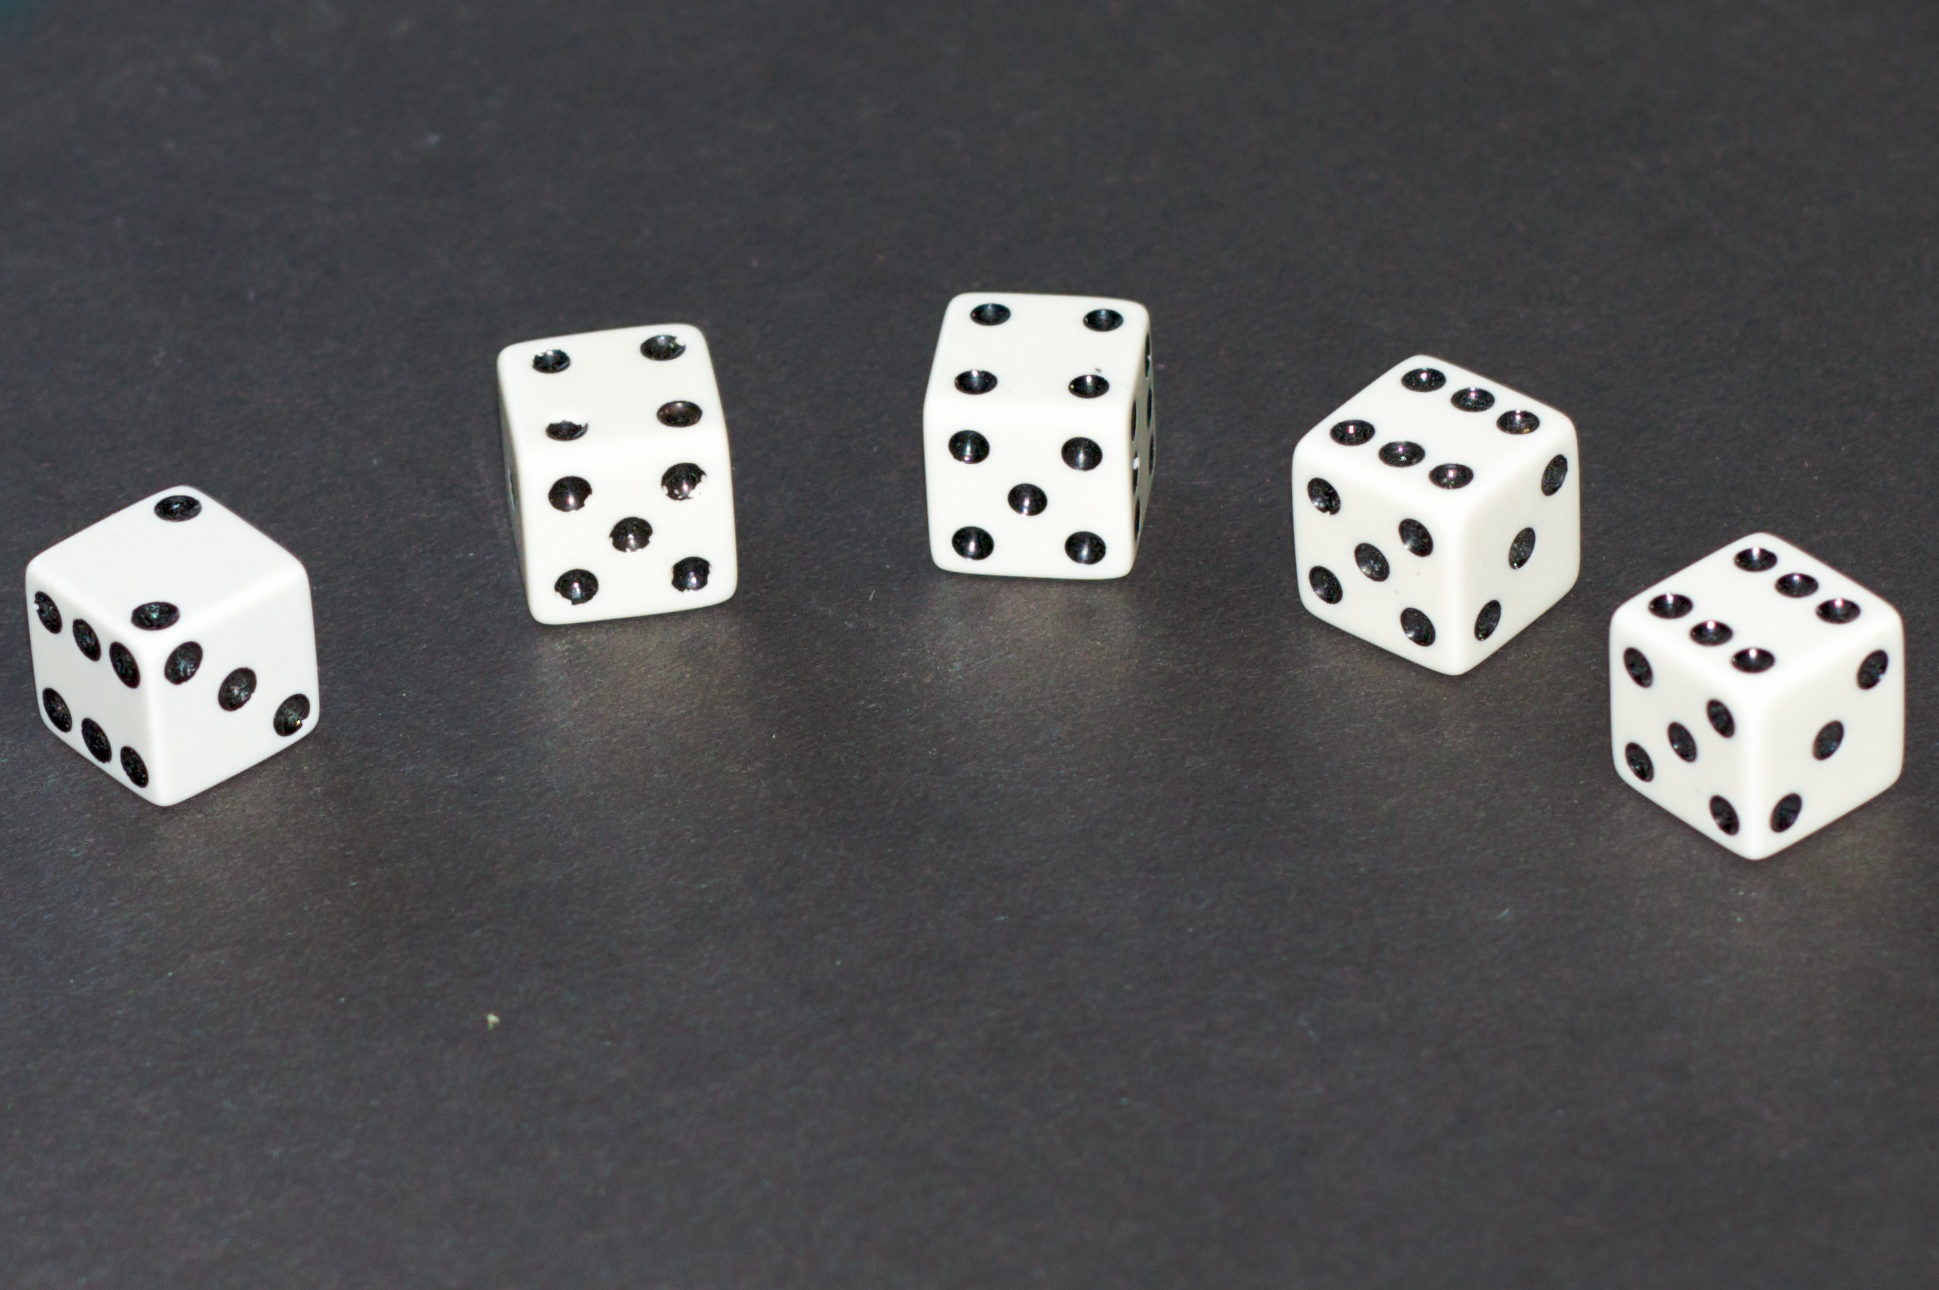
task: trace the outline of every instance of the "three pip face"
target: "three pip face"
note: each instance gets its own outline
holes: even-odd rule
[[[1904,738],[1904,629],[1896,609],[1875,593],[1784,540],[1762,532],[1737,541],[1633,597],[1613,614],[1609,638],[1611,741],[1617,775],[1665,809],[1744,858],[1766,858],[1888,789],[1901,773]],[[1294,552],[1302,605],[1319,619],[1433,671],[1460,675],[1489,658],[1571,590],[1580,570],[1580,469],[1576,427],[1562,410],[1459,365],[1422,353],[1395,365],[1301,436],[1291,457]],[[54,735],[151,803],[174,804],[307,737],[320,713],[309,579],[296,558],[205,493],[185,486],[162,490],[39,554],[26,568],[27,615],[41,719]],[[528,610],[547,625],[649,615],[718,604],[735,594],[738,568],[728,428],[706,338],[695,326],[671,323],[543,338],[506,347],[497,362],[509,504]],[[930,555],[947,572],[1064,579],[1109,579],[1132,571],[1149,514],[1156,440],[1151,320],[1138,302],[1103,297],[974,291],[946,306],[921,419]]]

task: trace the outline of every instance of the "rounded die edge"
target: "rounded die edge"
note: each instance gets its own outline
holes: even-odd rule
[[[1058,581],[1106,581],[1127,576],[1134,570],[1142,538],[1134,540],[1127,529],[1121,537],[1105,539],[1105,558],[1093,564],[1081,564],[1065,557],[1063,545],[1066,536],[1060,531],[1054,534],[1058,541],[1042,545],[1042,553],[1056,552],[1057,564],[1038,569],[1019,569],[1007,563],[1014,558],[1016,543],[999,536],[991,556],[967,561],[952,546],[952,536],[963,524],[932,527],[929,546],[932,562],[940,572],[973,576]],[[1040,517],[1029,517],[1028,523],[1041,523]]]
[[[630,361],[631,367],[619,369],[622,373],[651,368],[664,373],[663,380],[672,380],[675,373],[706,373],[693,378],[692,394],[665,397],[684,397],[700,403],[708,414],[705,419],[724,430],[724,419],[706,336],[698,326],[681,321],[647,325],[618,327],[514,342],[499,350],[494,367],[503,418],[514,439],[524,445],[529,439],[559,447],[584,446],[584,436],[565,441],[548,439],[544,428],[561,417],[546,414],[533,425],[512,424],[510,392],[514,389],[534,391],[529,397],[562,397],[561,392],[579,387],[577,382],[560,383],[575,374],[583,376],[588,370],[584,350],[613,348],[615,362]],[[681,354],[662,362],[645,357],[640,346],[649,339],[660,334],[673,334],[683,347]],[[551,373],[533,370],[533,355],[554,350],[564,351],[572,361]],[[555,411],[575,419],[562,401]],[[534,408],[533,418],[543,415]]]
[[[1301,607],[1315,619],[1366,644],[1378,648],[1432,672],[1448,676],[1463,676],[1488,660],[1505,642],[1498,631],[1485,640],[1475,640],[1472,631],[1472,612],[1465,623],[1441,610],[1445,619],[1428,616],[1436,631],[1432,642],[1424,647],[1403,634],[1396,609],[1384,604],[1377,634],[1364,634],[1315,609],[1315,601],[1324,607],[1302,570],[1298,588]],[[1347,597],[1353,597],[1356,582],[1365,581],[1355,568],[1350,579],[1333,565],[1326,567],[1345,583]]]
[[[268,691],[259,681],[257,700],[237,710],[237,714],[255,712],[254,720],[271,730],[275,748],[285,748],[301,742],[311,736],[321,723],[323,715],[318,678],[312,673],[307,684],[290,687],[285,691]],[[305,703],[294,729],[286,734],[273,724],[278,720],[284,705],[299,696]],[[260,703],[266,695],[272,699],[271,703]]]
[[[674,321],[617,329],[628,334],[627,356],[639,362],[642,367],[671,371],[683,368],[696,359],[711,367],[711,353],[706,334],[697,324]],[[680,353],[664,359],[645,353],[644,345],[659,336],[671,336],[682,348]]]
[[[577,606],[557,594],[551,580],[525,583],[524,594],[525,605],[534,622],[546,627],[569,627],[581,624],[660,616],[666,614],[711,607],[732,598],[738,591],[738,550],[725,560],[709,557],[708,583],[698,590],[673,592],[667,578],[655,577],[654,588],[668,587],[670,599],[656,607],[644,609],[628,608],[613,591],[629,584],[618,578],[608,581],[602,573],[600,592]],[[603,554],[626,560],[640,560],[666,545],[657,532],[651,544],[638,552],[616,555],[610,549]],[[598,539],[602,546],[606,541],[603,529]],[[665,553],[671,561],[671,549]]]
[[[1709,805],[1711,790],[1707,788],[1692,800],[1698,813],[1687,817],[1668,803],[1675,797],[1666,786],[1662,763],[1671,759],[1666,745],[1663,757],[1650,758],[1647,751],[1653,746],[1650,737],[1624,731],[1612,722],[1611,741],[1612,770],[1619,780],[1661,811],[1710,842],[1744,860],[1759,861],[1771,857],[1830,821],[1823,821],[1804,834],[1793,832],[1778,834],[1768,828],[1768,818],[1749,819],[1741,808],[1734,810],[1738,819],[1745,822],[1733,833],[1725,834],[1714,822]],[[1653,772],[1645,779],[1629,761],[1627,750],[1634,745],[1643,748],[1645,766]]]
[[[1449,676],[1462,676],[1483,664],[1510,639],[1498,631],[1485,640],[1475,639],[1472,632],[1472,615],[1464,624],[1457,618],[1449,618],[1450,630],[1443,631],[1437,622],[1436,639],[1430,648],[1422,648],[1396,632],[1394,644],[1378,642],[1392,653],[1432,671]]]
[[[532,355],[556,349],[565,351],[574,361],[562,371],[582,371],[578,349],[583,349],[587,343],[614,344],[635,359],[648,362],[640,352],[640,345],[658,334],[673,334],[687,348],[680,358],[697,353],[708,354],[705,332],[695,324],[673,321],[653,324],[632,325],[535,338],[509,343],[498,351],[494,364],[501,377],[514,372],[530,372]]]
[[[156,521],[156,528],[176,529],[195,526],[196,522],[208,520],[212,511],[223,514],[234,514],[204,490],[189,484],[180,484],[158,490],[125,509],[131,512],[143,512]],[[181,518],[161,513],[162,504],[178,497],[188,498],[197,505]],[[176,510],[184,510],[189,508],[170,508]]]
[[[1562,410],[1488,375],[1433,354],[1416,353],[1393,365],[1370,386],[1377,386],[1388,381],[1398,383],[1401,377],[1418,368],[1430,368],[1442,373],[1446,380],[1431,391],[1443,402],[1451,391],[1480,386],[1495,396],[1486,424],[1492,430],[1496,412],[1517,410],[1535,413],[1541,422],[1531,436],[1540,434],[1546,440],[1551,426],[1565,428],[1572,435],[1575,429],[1574,421]]]
[[[1837,816],[1824,819],[1813,819],[1807,803],[1805,812],[1794,825],[1781,832],[1772,829],[1770,817],[1772,803],[1766,803],[1757,808],[1747,808],[1733,802],[1742,824],[1736,835],[1724,835],[1707,820],[1693,826],[1707,838],[1743,860],[1755,863],[1770,859],[1864,806],[1862,801]]]
[[[1766,530],[1758,530],[1744,535],[1711,551],[1678,572],[1682,573],[1700,566],[1717,565],[1719,577],[1729,573],[1748,579],[1768,579],[1785,573],[1799,572],[1813,575],[1821,583],[1815,593],[1802,599],[1800,603],[1813,606],[1820,600],[1840,596],[1859,601],[1866,613],[1886,612],[1896,621],[1902,621],[1897,607],[1872,588],[1790,540]],[[1775,554],[1776,560],[1765,569],[1746,569],[1737,563],[1737,554],[1749,548],[1761,548]]]
[[[1070,319],[1071,325],[1086,334],[1114,335],[1137,334],[1151,327],[1150,310],[1142,302],[1130,299],[1080,294],[1008,291],[1004,290],[973,290],[954,294],[943,310],[945,321],[969,320],[969,310],[984,303],[998,303],[1010,309],[1012,313],[1006,323],[1015,321],[1020,304],[1030,307],[1067,305],[1072,308]],[[1110,309],[1122,315],[1123,323],[1103,333],[1093,333],[1081,324],[1084,316],[1098,309]]]
[[[26,564],[24,578],[29,603],[36,586],[54,597],[64,616],[73,617],[67,603],[79,603],[87,598],[55,589],[69,580],[61,576],[60,567],[66,546],[101,526],[129,519],[147,518],[159,539],[166,533],[197,529],[208,522],[213,514],[234,520],[269,542],[275,543],[259,528],[235,513],[205,491],[190,484],[177,484],[153,491],[74,530],[36,553]],[[170,519],[158,514],[157,508],[163,501],[180,496],[189,499],[196,504],[184,519]],[[119,616],[103,612],[99,616],[111,619]]]
[[[1321,475],[1338,488],[1343,478],[1351,481],[1350,488],[1364,487],[1378,495],[1398,498],[1403,490],[1394,486],[1404,482],[1396,477],[1409,474],[1385,465],[1376,458],[1374,443],[1392,438],[1377,426],[1373,440],[1353,445],[1342,444],[1332,437],[1332,428],[1340,423],[1342,414],[1336,410],[1298,437],[1287,461],[1296,515],[1301,507],[1312,509],[1304,494],[1307,477]],[[1434,493],[1443,497],[1452,495],[1435,488]]]

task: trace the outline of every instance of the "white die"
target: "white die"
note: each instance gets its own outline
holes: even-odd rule
[[[1557,602],[1576,582],[1581,552],[1576,428],[1562,412],[1467,370],[1424,354],[1396,365],[1302,437],[1292,456],[1294,536],[1303,605],[1322,620],[1438,672],[1458,675],[1475,667]]]
[[[953,298],[946,311],[924,403],[924,450],[931,556],[940,568],[965,573],[1081,579],[1120,578],[1133,567],[1149,502],[1155,434],[1149,314],[1136,302],[1107,298],[1005,293],[970,293]]]
[[[508,488],[529,610],[542,623],[557,624],[646,615],[714,605],[731,597],[737,587],[737,560],[727,427],[705,337],[692,325],[666,324],[563,336],[511,345],[499,354],[498,367]]]
[[[1889,788],[1902,772],[1904,732],[1903,628],[1899,613],[1888,602],[1782,539],[1760,532],[1728,545],[1623,603],[1610,625],[1612,753],[1619,775],[1651,800],[1745,859],[1765,859]]]
[[[305,569],[289,552],[200,490],[178,486],[144,499],[49,548],[28,563],[25,579],[32,663],[43,720],[59,737],[150,802],[168,806],[209,788],[309,735],[320,716],[311,593]]]

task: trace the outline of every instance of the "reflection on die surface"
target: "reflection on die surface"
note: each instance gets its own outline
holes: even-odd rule
[[[938,567],[955,572],[1068,579],[1116,579],[1132,570],[1148,511],[1155,458],[1155,402],[1149,314],[1136,302],[1112,298],[996,292],[959,295],[946,308],[924,404],[924,460],[931,555]]]
[[[25,588],[33,667],[42,720],[54,734],[139,795],[159,805],[173,805],[306,738],[320,716],[311,591],[304,567],[289,552],[200,490],[176,486],[107,517],[36,556],[26,567]]]
[[[1892,604],[1778,536],[1758,532],[1730,544],[1626,601],[1612,616],[1609,637],[1612,751],[1618,774],[1656,803],[1744,858],[1762,859],[1807,836],[1892,786],[1902,769],[1904,737],[1904,626]]]
[[[660,324],[547,338],[511,345],[497,360],[508,492],[529,611],[541,623],[558,624],[657,614],[717,604],[734,595],[738,575],[732,480],[726,422],[707,343],[699,329],[685,324]]]
[[[1291,459],[1294,538],[1302,604],[1322,620],[1438,672],[1462,674],[1483,661],[1556,603],[1576,582],[1580,553],[1580,477],[1575,426],[1560,410],[1444,360],[1419,354],[1395,366],[1302,436]]]

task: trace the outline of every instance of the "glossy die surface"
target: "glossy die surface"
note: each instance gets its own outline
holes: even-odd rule
[[[714,605],[732,596],[737,584],[737,558],[727,428],[707,344],[700,330],[680,323],[554,337],[512,345],[499,354],[498,369],[509,497],[529,611],[540,623],[559,624],[663,613]]]
[[[1540,401],[1433,356],[1416,355],[1387,372],[1301,437],[1292,457],[1294,536],[1303,605],[1328,623],[1436,671],[1458,675],[1476,666],[1556,603],[1575,583],[1581,554],[1576,430],[1568,416]]]
[[[126,787],[157,805],[173,805],[306,738],[321,718],[310,584],[299,560],[201,490],[177,486],[142,500],[42,552],[26,566],[26,607],[38,710],[49,731]]]
[[[924,405],[924,453],[931,552],[937,566],[955,572],[1054,578],[1096,579],[1121,577],[1132,569],[1148,507],[1156,446],[1149,315],[1133,301],[1093,297],[974,292],[953,298],[946,311]]]
[[[1609,643],[1612,752],[1617,774],[1657,804],[1740,856],[1760,860],[1792,844],[1887,789],[1901,774],[1904,739],[1904,626],[1892,605],[1849,578],[1774,535],[1758,532],[1729,545],[1626,601],[1612,616]]]

